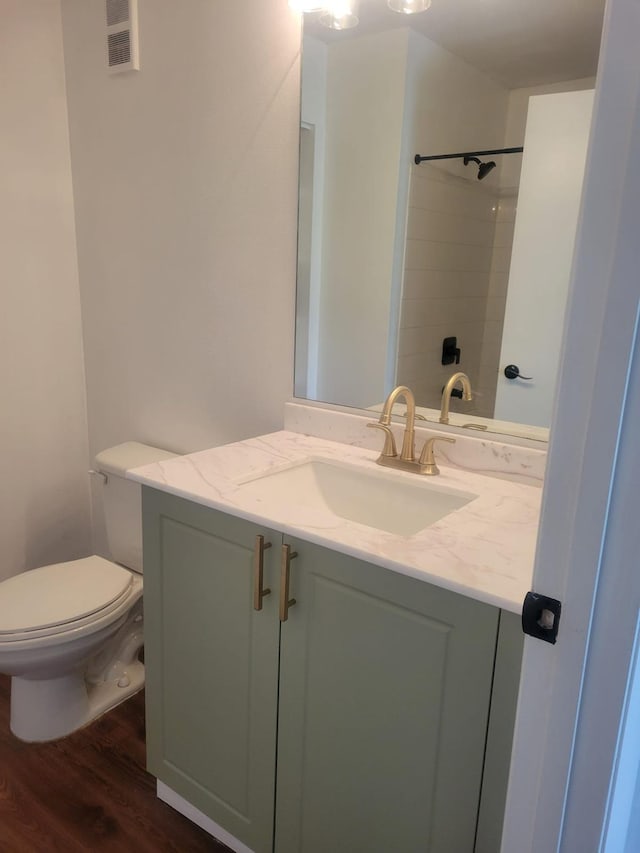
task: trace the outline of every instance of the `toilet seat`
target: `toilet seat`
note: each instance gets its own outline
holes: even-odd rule
[[[97,556],[46,566],[20,574],[0,583],[0,644],[36,639],[71,632],[75,633],[97,622],[103,623],[110,614],[117,618],[122,608],[130,606],[134,583],[134,576],[123,567]]]

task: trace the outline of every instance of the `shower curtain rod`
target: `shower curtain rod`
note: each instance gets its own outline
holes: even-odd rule
[[[515,147],[499,149],[467,152],[427,156],[415,155],[414,161],[418,166],[422,161],[427,161],[447,159],[462,159],[466,157],[475,157],[501,154],[522,153],[524,149],[522,147]]]

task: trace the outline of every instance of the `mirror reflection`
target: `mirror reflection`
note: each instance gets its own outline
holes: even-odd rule
[[[295,396],[359,408],[378,408],[394,385],[409,384],[425,417],[437,419],[443,385],[460,369],[471,378],[474,401],[452,400],[452,424],[543,438],[549,425],[591,113],[604,0],[587,0],[578,11],[570,0],[531,4],[510,0],[496,0],[490,17],[478,16],[477,3],[464,0],[436,3],[418,15],[399,15],[387,9],[386,0],[361,0],[357,26],[340,32],[321,25],[321,11],[304,15]],[[475,154],[520,147],[525,151],[479,156]],[[505,368],[516,365],[516,378],[506,378]],[[416,163],[416,157],[438,157]]]

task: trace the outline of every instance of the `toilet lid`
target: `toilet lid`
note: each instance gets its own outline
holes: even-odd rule
[[[78,560],[46,566],[26,572],[4,581],[0,585],[0,636],[10,633],[34,631],[72,622],[99,612],[127,593],[133,582],[132,575],[125,569],[97,555]]]

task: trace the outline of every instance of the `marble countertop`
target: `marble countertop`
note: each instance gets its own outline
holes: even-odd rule
[[[530,590],[541,498],[541,488],[441,464],[436,485],[479,496],[411,537],[400,536],[340,518],[327,510],[311,510],[301,501],[266,503],[244,492],[242,486],[245,481],[295,465],[310,458],[334,460],[367,470],[380,470],[375,464],[378,452],[289,431],[282,431],[129,470],[126,477],[141,483],[333,549],[519,614],[525,593]],[[393,476],[415,482],[417,474],[393,471]]]

